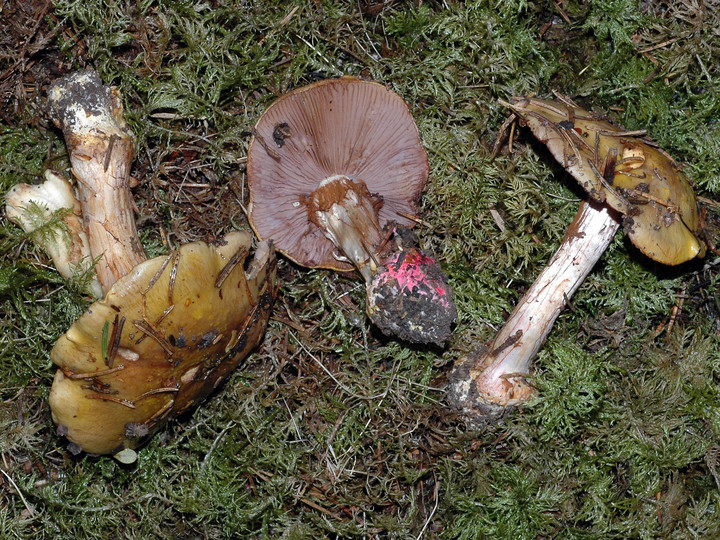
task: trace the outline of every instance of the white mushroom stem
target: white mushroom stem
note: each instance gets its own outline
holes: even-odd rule
[[[380,227],[377,212],[379,201],[370,195],[364,183],[354,182],[344,176],[334,176],[324,180],[312,194],[309,201],[312,218],[325,234],[343,253],[347,260],[354,264],[368,284],[378,267],[375,251],[383,241],[383,234]]]
[[[92,264],[87,236],[83,227],[80,206],[75,196],[71,185],[66,179],[48,170],[45,174],[46,181],[38,185],[18,184],[11,189],[6,198],[6,213],[8,220],[20,226],[51,258],[60,275],[67,279],[71,278],[77,274],[88,271]],[[93,275],[87,286],[87,292],[97,297],[101,296],[102,291],[99,283]],[[64,208],[68,212],[62,219],[62,223],[48,229],[47,227],[54,214]]]
[[[117,90],[103,85],[98,73],[86,71],[61,79],[50,88],[48,101],[51,118],[63,131],[69,152],[73,175],[77,180],[77,188],[92,258],[102,257],[95,268],[104,293],[117,280],[146,259],[137,233],[128,182],[131,164],[134,156],[134,140],[124,121],[121,100]]]
[[[556,319],[570,298],[593,268],[614,237],[619,227],[618,219],[612,210],[583,201],[559,248],[542,272],[520,301],[490,346],[487,352],[471,359],[466,357],[459,360],[451,375],[450,400],[466,412],[486,415],[511,405],[517,405],[532,394],[533,388],[525,383],[525,377],[529,375],[531,363],[548,335]]]

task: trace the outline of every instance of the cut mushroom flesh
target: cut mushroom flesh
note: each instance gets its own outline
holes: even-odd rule
[[[50,357],[59,367],[49,397],[53,418],[58,425],[58,432],[71,440],[71,449],[99,454],[112,453],[136,446],[166,422],[197,404],[215,389],[261,339],[273,300],[276,263],[271,243],[261,242],[250,265],[245,262],[251,246],[251,234],[245,231],[227,234],[222,244],[208,245],[202,242],[187,244],[169,256],[151,259],[139,265],[115,283],[104,299],[93,304],[54,346]]]
[[[674,160],[645,137],[643,132],[629,132],[604,120],[599,119],[566,98],[557,101],[514,96],[506,105],[512,109],[530,128],[538,139],[547,145],[552,154],[595,200],[606,203],[624,215],[623,227],[634,245],[650,258],[667,265],[676,265],[705,254],[705,244],[696,236],[699,226],[697,202],[691,184]]]
[[[32,238],[34,242],[48,253],[60,275],[68,279],[85,272],[92,273],[85,289],[96,298],[102,296],[102,289],[94,274],[88,239],[84,227],[79,203],[76,198],[72,187],[68,180],[52,171],[46,170],[44,183],[34,185],[21,183],[14,186],[8,193],[6,199],[6,215],[8,220],[20,226]],[[66,212],[60,224],[50,230],[46,228],[54,214],[61,210]],[[33,205],[37,208],[34,212]]]

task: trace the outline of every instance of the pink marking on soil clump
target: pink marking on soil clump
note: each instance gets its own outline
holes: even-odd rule
[[[376,278],[383,283],[394,279],[401,290],[415,291],[420,295],[431,295],[433,290],[437,295],[437,300],[445,307],[449,307],[447,288],[443,282],[430,275],[432,271],[438,268],[437,264],[434,259],[415,249],[411,249],[397,253],[388,259],[385,263],[387,270]]]
[[[451,329],[457,319],[457,311],[454,304],[452,288],[447,283],[440,267],[433,258],[414,248],[409,248],[393,254],[387,258],[368,284],[368,313],[372,321],[383,333],[416,343],[425,343],[443,346],[451,336]]]

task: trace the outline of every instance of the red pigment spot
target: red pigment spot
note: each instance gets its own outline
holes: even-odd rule
[[[386,262],[387,271],[379,277],[381,282],[385,283],[393,279],[397,282],[399,289],[415,290],[418,295],[432,295],[431,290],[438,296],[437,300],[445,307],[449,305],[446,298],[447,292],[443,283],[428,275],[428,270],[438,266],[433,258],[424,255],[418,251],[412,250],[396,254]]]

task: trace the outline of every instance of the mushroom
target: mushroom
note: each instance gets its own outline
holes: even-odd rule
[[[51,359],[59,367],[48,399],[59,433],[71,440],[70,451],[84,451],[97,454],[115,453],[134,448],[168,421],[201,401],[217,387],[262,338],[273,298],[274,260],[269,243],[260,244],[248,269],[243,269],[252,241],[250,231],[238,231],[227,234],[223,242],[215,246],[199,242],[186,244],[167,257],[159,257],[143,262],[114,284],[103,299],[93,304],[56,343],[51,352]]]
[[[95,297],[101,297],[102,290],[93,270],[87,235],[83,226],[81,210],[70,183],[65,178],[48,169],[44,174],[46,181],[40,184],[32,185],[23,183],[15,185],[8,193],[6,199],[6,217],[12,222],[18,225],[31,237],[34,242],[48,253],[60,275],[68,280],[79,273],[91,272],[92,276],[87,285],[87,291]],[[52,226],[52,220],[60,211],[63,215],[57,226]]]
[[[113,453],[124,462],[134,461],[134,448],[168,421],[205,398],[238,364],[261,339],[274,295],[275,261],[271,243],[263,242],[256,247],[254,260],[247,261],[252,239],[249,231],[230,233],[215,246],[200,242],[188,244],[167,256],[147,260],[136,231],[128,179],[134,150],[133,138],[123,119],[121,102],[118,90],[104,86],[97,73],[88,70],[59,80],[49,90],[50,116],[63,129],[78,190],[82,218],[87,235],[90,255],[97,260],[97,275],[105,297],[95,303],[58,339],[50,354],[58,369],[48,398],[58,433],[69,439],[71,452]]]
[[[523,297],[489,347],[459,359],[451,372],[448,393],[448,401],[472,420],[490,420],[502,415],[507,407],[522,404],[535,390],[526,382],[532,361],[548,335],[556,318],[611,242],[621,222],[631,241],[648,257],[667,265],[677,265],[696,257],[704,257],[705,245],[696,235],[699,225],[697,202],[689,181],[674,161],[641,131],[629,132],[595,116],[560,95],[557,101],[513,96],[510,103],[500,101],[515,113],[550,150],[553,155],[580,183],[592,199],[582,203],[560,246],[543,271]]]
[[[248,151],[247,173],[250,195],[249,220],[259,238],[272,238],[278,250],[300,265],[346,271],[356,269],[365,278],[368,294],[367,311],[372,321],[384,332],[413,342],[442,344],[448,339],[451,326],[457,317],[451,290],[437,264],[430,256],[415,247],[404,230],[414,224],[419,198],[428,176],[428,162],[414,121],[406,104],[398,95],[379,84],[347,77],[318,82],[296,89],[274,102],[258,120]]]

